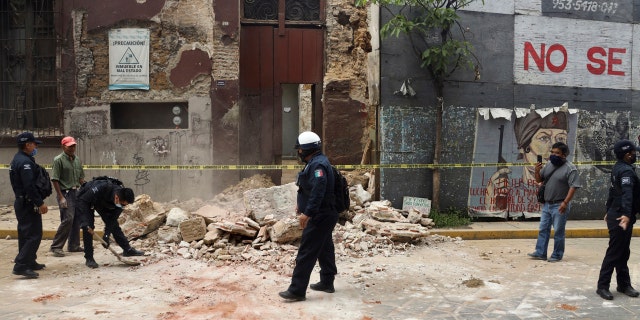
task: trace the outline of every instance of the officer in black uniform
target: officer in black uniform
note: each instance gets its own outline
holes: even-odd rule
[[[313,132],[307,131],[299,135],[296,146],[299,158],[306,163],[304,168],[298,175],[296,183],[298,187],[296,212],[303,232],[289,289],[278,294],[283,298],[292,301],[301,301],[306,299],[306,290],[310,280],[310,276],[317,261],[320,267],[320,282],[311,285],[310,289],[331,293],[335,291],[333,282],[337,273],[335,261],[335,251],[332,237],[332,233],[338,219],[338,213],[335,208],[334,185],[334,178],[331,164],[327,158],[321,151],[321,142],[319,136]]]
[[[33,270],[42,270],[46,266],[36,262],[37,253],[42,237],[42,214],[49,212],[42,196],[35,187],[35,182],[38,174],[37,165],[34,158],[37,152],[37,145],[43,143],[35,138],[31,132],[23,132],[16,137],[19,150],[15,155],[10,165],[10,182],[15,195],[14,208],[18,224],[17,230],[18,234],[19,253],[14,260],[13,274],[23,276],[27,278],[37,278],[39,274]]]
[[[80,226],[83,231],[83,235],[84,255],[86,260],[85,265],[91,268],[98,268],[98,263],[94,260],[93,253],[92,237],[95,227],[94,210],[98,212],[105,224],[105,235],[113,234],[116,241],[123,250],[123,256],[143,256],[144,252],[131,247],[128,240],[121,229],[118,223],[118,219],[122,211],[124,206],[134,202],[134,195],[133,190],[114,183],[108,179],[95,179],[93,180],[86,183],[80,188],[77,195],[76,216],[80,218]]]
[[[627,264],[630,256],[630,243],[632,236],[633,226],[636,221],[636,215],[640,210],[640,180],[636,174],[632,164],[636,162],[636,151],[640,150],[630,140],[620,140],[614,146],[614,152],[618,160],[611,171],[611,185],[606,205],[607,211],[605,218],[609,232],[609,244],[603,260],[597,285],[597,294],[604,299],[612,300],[613,296],[609,290],[611,279],[614,269],[616,270],[617,291],[631,297],[638,297],[640,293],[633,288],[630,279],[629,269]]]

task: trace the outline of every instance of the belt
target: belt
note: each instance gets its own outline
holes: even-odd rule
[[[560,203],[564,201],[564,199],[558,199],[560,200],[545,201],[550,204],[555,204]]]
[[[73,187],[68,189],[64,189],[61,191],[66,191],[64,192],[69,191],[76,190],[80,187]]]

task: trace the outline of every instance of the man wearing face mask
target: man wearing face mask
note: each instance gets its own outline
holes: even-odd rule
[[[128,240],[122,231],[118,223],[118,219],[122,211],[124,206],[134,202],[134,194],[132,189],[124,187],[116,182],[120,182],[112,178],[94,178],[93,180],[86,183],[81,187],[77,194],[76,213],[76,217],[80,217],[80,226],[83,231],[83,237],[84,253],[86,261],[86,266],[93,268],[98,268],[98,265],[93,256],[93,240],[92,236],[95,228],[94,221],[94,210],[98,212],[105,224],[105,234],[112,234],[118,244],[123,250],[123,256],[143,256],[144,252],[131,247]]]
[[[577,189],[581,187],[581,181],[576,167],[566,159],[569,153],[569,147],[564,142],[558,142],[552,145],[551,153],[547,164],[537,163],[535,169],[535,179],[539,184],[546,180],[544,194],[544,202],[541,214],[538,237],[534,253],[527,254],[532,258],[539,260],[546,260],[550,262],[557,262],[562,260],[565,248],[565,229],[567,218],[571,205],[571,201]],[[547,249],[552,225],[555,231],[553,252],[547,260]]]
[[[320,282],[310,285],[311,290],[334,293],[334,279],[337,272],[334,244],[332,238],[332,232],[338,220],[338,213],[335,206],[334,188],[335,184],[332,167],[328,159],[321,151],[321,141],[318,135],[310,131],[300,133],[295,147],[299,157],[306,165],[302,171],[298,173],[296,184],[298,188],[296,211],[302,231],[302,236],[290,285],[287,290],[279,293],[282,298],[291,301],[302,301],[306,299],[306,291],[310,280],[310,276],[317,261],[320,267]]]
[[[40,275],[33,270],[42,270],[46,266],[36,262],[37,254],[42,238],[42,214],[49,212],[43,197],[35,186],[38,173],[37,166],[34,157],[37,152],[37,146],[43,142],[36,140],[31,132],[23,132],[17,136],[18,151],[11,162],[9,172],[11,185],[15,195],[14,208],[18,224],[19,253],[14,260],[13,274],[20,275],[30,279],[36,278]]]
[[[618,159],[611,172],[609,195],[606,204],[607,211],[604,220],[606,221],[610,239],[600,271],[596,293],[605,300],[612,300],[613,296],[609,290],[611,279],[614,269],[616,270],[617,291],[631,297],[638,297],[640,293],[632,287],[629,271],[628,262],[630,255],[630,243],[633,231],[633,226],[636,220],[636,215],[640,210],[640,180],[636,174],[633,165],[636,161],[636,152],[640,149],[628,140],[620,140],[615,144],[613,149],[617,159]]]

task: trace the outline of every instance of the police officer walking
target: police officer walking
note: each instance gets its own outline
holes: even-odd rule
[[[616,272],[617,291],[631,297],[638,297],[640,293],[633,288],[631,283],[628,264],[630,253],[630,243],[632,236],[633,226],[636,221],[636,215],[640,210],[640,180],[636,174],[633,165],[636,161],[636,152],[640,149],[628,140],[620,140],[614,146],[614,152],[618,160],[611,171],[611,185],[606,205],[607,211],[605,217],[609,234],[609,243],[600,271],[596,293],[604,299],[610,300],[614,298],[609,289],[614,268]]]
[[[19,253],[14,260],[13,274],[23,276],[27,278],[36,278],[40,275],[33,270],[42,270],[46,265],[37,263],[37,254],[42,238],[42,214],[48,213],[48,207],[44,202],[44,198],[36,187],[35,183],[39,173],[38,167],[34,158],[37,152],[37,146],[43,142],[36,140],[31,132],[23,132],[17,136],[18,151],[15,155],[10,165],[10,182],[15,195],[14,208],[18,224],[17,228],[18,234]]]
[[[94,210],[98,212],[105,224],[105,235],[112,234],[118,244],[123,250],[123,256],[143,256],[144,252],[131,247],[128,240],[121,229],[118,223],[118,219],[122,211],[124,206],[134,202],[134,195],[133,190],[113,182],[112,178],[98,179],[94,178],[93,180],[85,183],[77,193],[76,213],[75,217],[80,219],[80,226],[83,231],[83,235],[84,255],[86,260],[85,265],[91,268],[98,268],[98,264],[94,259],[93,240],[92,236],[95,228]]]
[[[332,168],[328,159],[321,151],[321,141],[319,136],[312,132],[308,131],[300,134],[295,147],[299,158],[306,164],[303,170],[298,174],[296,183],[298,187],[296,213],[303,231],[290,286],[287,290],[279,293],[282,298],[292,301],[301,301],[306,299],[306,291],[310,280],[310,276],[317,261],[320,267],[320,282],[310,285],[312,290],[334,293],[334,281],[337,270],[335,262],[335,251],[332,237],[332,233],[338,219],[338,213],[335,207],[334,190],[335,183]]]

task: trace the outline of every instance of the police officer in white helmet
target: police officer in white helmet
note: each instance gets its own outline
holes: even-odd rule
[[[306,291],[310,280],[310,276],[317,260],[320,267],[320,282],[309,285],[312,290],[334,293],[334,281],[337,270],[335,262],[335,251],[332,236],[332,232],[338,220],[338,215],[333,198],[334,180],[332,168],[328,159],[321,151],[321,141],[318,135],[307,130],[299,135],[295,146],[299,158],[306,164],[303,170],[298,173],[296,184],[298,187],[296,213],[303,231],[290,286],[287,290],[279,293],[282,298],[292,301],[301,301],[306,299]]]

